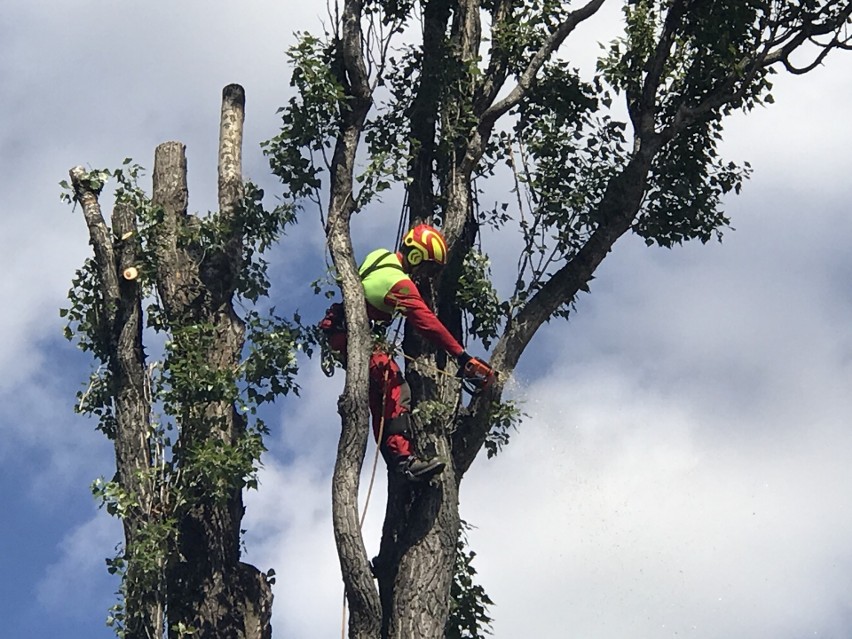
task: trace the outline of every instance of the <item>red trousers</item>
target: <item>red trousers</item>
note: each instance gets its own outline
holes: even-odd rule
[[[391,459],[412,455],[414,451],[410,440],[403,434],[385,435],[385,428],[392,419],[410,411],[410,389],[397,363],[382,348],[375,348],[369,360],[369,403],[374,434],[386,458]],[[329,335],[329,346],[336,352],[345,354],[347,350],[347,334],[341,331]],[[379,432],[381,431],[383,441],[379,442]]]
[[[372,353],[369,363],[369,400],[374,434],[378,442],[380,430],[384,430],[392,419],[410,411],[410,389],[397,363],[384,351],[377,349]],[[410,440],[403,434],[383,435],[381,445],[385,450],[384,452],[392,458],[409,456],[414,453]]]

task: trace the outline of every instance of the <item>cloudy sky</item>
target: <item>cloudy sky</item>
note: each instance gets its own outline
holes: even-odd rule
[[[852,217],[848,213],[852,167],[852,55],[846,54],[803,78],[779,77],[775,106],[729,122],[724,150],[732,160],[751,160],[756,172],[741,196],[727,203],[735,227],[722,244],[650,250],[633,237],[620,240],[569,324],[553,323],[538,335],[511,388],[529,416],[507,450],[495,460],[477,462],[462,487],[462,517],[475,526],[470,536],[480,580],[494,601],[495,636],[594,639],[678,637],[752,639],[852,636],[852,320]],[[0,606],[5,636],[95,639],[113,636],[103,623],[117,587],[102,561],[121,539],[119,525],[98,509],[88,491],[92,479],[112,472],[112,449],[91,422],[72,413],[73,398],[89,371],[89,361],[62,338],[59,313],[74,271],[89,252],[82,216],[59,202],[59,183],[74,164],[112,168],[128,156],[150,168],[155,145],[175,138],[188,144],[191,209],[214,207],[219,99],[223,85],[239,81],[248,93],[244,172],[274,195],[275,187],[258,144],[277,133],[276,109],[290,96],[285,52],[294,31],[315,28],[325,17],[325,3],[262,0],[119,3],[102,0],[6,0],[0,23],[0,234],[4,312],[0,318],[0,482],[5,511],[0,521]],[[247,560],[276,572],[275,635],[302,639],[339,636],[342,593],[330,524],[330,477],[337,431],[334,401],[342,379],[327,380],[310,364],[304,371],[302,398],[276,407],[260,491],[248,497]],[[281,308],[317,311],[307,283],[315,277],[323,254],[319,226],[308,221],[274,255],[275,300]],[[356,241],[364,253],[377,235],[392,243],[400,203],[388,200],[388,207],[359,217]],[[588,62],[616,23],[612,6],[566,54]],[[382,472],[364,530],[370,552],[377,551],[383,508]],[[284,254],[305,264],[305,272],[281,267]]]

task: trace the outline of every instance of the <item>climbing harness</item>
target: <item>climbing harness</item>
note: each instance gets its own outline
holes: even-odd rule
[[[359,277],[362,282],[371,274],[377,270],[383,268],[389,268],[404,272],[404,270],[401,265],[393,262],[385,262],[384,260],[389,256],[394,254],[390,251],[384,250],[371,264],[359,272]]]

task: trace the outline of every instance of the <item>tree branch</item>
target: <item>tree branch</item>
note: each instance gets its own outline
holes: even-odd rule
[[[495,4],[492,14],[491,23],[491,43],[489,51],[489,62],[474,102],[474,114],[480,117],[493,102],[506,79],[508,66],[508,52],[498,44],[500,31],[512,22],[512,14],[513,0],[498,0]]]
[[[342,20],[342,50],[345,67],[353,96],[359,101],[371,101],[371,96],[369,82],[369,77],[363,52],[363,37],[361,26],[363,0],[346,0]]]
[[[525,349],[537,331],[563,305],[571,301],[580,290],[585,289],[594,272],[612,248],[617,239],[628,230],[640,207],[654,151],[645,147],[642,152],[634,156],[622,171],[611,180],[597,209],[596,217],[602,222],[574,258],[552,275],[507,326],[492,352],[490,363],[503,377],[490,392],[479,397],[471,404],[470,409],[457,428],[453,445],[454,463],[460,475],[466,472],[485,440],[490,426],[488,406],[500,399],[505,378],[511,374]]]
[[[245,93],[243,87],[237,84],[231,84],[223,88],[220,124],[218,161],[218,189],[219,215],[226,219],[233,219],[242,200],[244,188],[242,178],[242,148],[245,112]],[[236,228],[234,233],[240,235]]]
[[[410,224],[424,221],[432,216],[436,208],[433,187],[435,152],[435,140],[439,101],[439,75],[444,64],[444,36],[450,16],[449,2],[445,0],[429,0],[423,8],[423,61],[420,81],[410,109],[411,137],[415,147],[409,167],[408,174],[411,181],[407,189]]]
[[[158,269],[156,279],[158,291],[168,317],[178,317],[181,311],[191,306],[191,301],[201,295],[200,283],[198,279],[197,268],[182,249],[178,249],[178,235],[193,216],[187,214],[188,195],[185,144],[173,141],[159,144],[155,150],[152,204],[161,211],[161,220],[154,230],[153,241]]]
[[[114,387],[113,393],[115,408],[116,430],[114,445],[117,472],[121,486],[131,495],[135,495],[135,514],[123,519],[127,547],[134,548],[140,529],[160,517],[160,501],[154,476],[149,472],[154,462],[151,455],[150,398],[147,392],[148,380],[142,338],[143,322],[139,281],[134,277],[123,277],[119,282],[120,295],[114,327],[114,351],[111,356],[110,369]],[[165,592],[158,588],[151,588],[142,580],[137,580],[136,575],[145,572],[145,568],[130,560],[127,570],[125,605],[127,616],[126,628],[129,636],[145,636],[150,632],[156,632],[165,602]],[[130,204],[125,202],[116,204],[112,216],[117,269],[121,273],[136,265],[138,242],[135,212]]]
[[[497,119],[519,103],[532,84],[538,72],[541,68],[577,25],[589,18],[597,12],[605,0],[590,0],[586,5],[568,14],[563,22],[559,24],[547,40],[536,53],[518,80],[517,84],[504,99],[488,108],[482,115],[480,127],[491,127]]]
[[[218,157],[218,187],[219,219],[229,231],[223,242],[222,248],[202,261],[200,275],[203,282],[216,298],[216,304],[223,304],[232,297],[237,286],[239,272],[242,267],[244,234],[245,230],[237,220],[239,209],[243,205],[244,189],[242,167],[242,149],[245,113],[245,91],[238,83],[225,86],[222,92]]]
[[[783,20],[779,17],[767,19],[767,27],[772,33],[784,29],[783,36],[767,39],[765,46],[743,61],[733,70],[700,102],[694,106],[681,105],[671,123],[660,132],[662,139],[667,142],[682,130],[724,106],[745,97],[758,73],[776,64],[781,64],[792,74],[802,74],[810,71],[820,64],[833,49],[848,49],[849,38],[840,39],[839,34],[852,16],[852,4],[847,4],[839,14],[819,23],[808,21],[798,30],[793,24],[799,16],[790,16]],[[808,43],[814,44],[820,48],[814,60],[803,67],[797,67],[790,62],[790,58],[795,52]],[[816,43],[813,38],[831,33],[835,34],[829,42],[822,44]],[[823,12],[837,4],[832,2],[823,7]]]
[[[551,35],[535,54],[518,80],[517,84],[503,100],[485,109],[462,155],[462,160],[458,163],[456,180],[467,180],[482,156],[483,151],[496,122],[500,117],[519,104],[535,80],[535,77],[541,68],[577,25],[594,15],[602,5],[604,0],[592,0],[584,6],[570,13],[554,30]],[[460,237],[464,224],[463,220],[457,220],[448,227],[447,239],[451,250]],[[457,207],[456,214],[466,216],[469,212],[467,206]],[[500,87],[496,85],[492,90],[498,91]]]
[[[628,105],[635,132],[639,140],[644,141],[655,134],[655,128],[657,96],[665,65],[670,56],[672,44],[676,33],[681,24],[688,0],[675,0],[669,8],[654,54],[646,66],[647,70],[642,88],[641,96],[635,105],[630,105],[632,101],[628,91]]]
[[[105,352],[101,353],[108,367],[115,422],[113,437],[118,483],[132,498],[132,515],[123,518],[126,547],[131,554],[140,530],[150,517],[150,506],[156,499],[152,477],[146,472],[151,466],[149,427],[150,401],[145,392],[146,379],[145,358],[142,346],[142,317],[140,288],[135,276],[121,278],[118,274],[135,265],[138,244],[134,211],[129,203],[117,202],[112,215],[112,231],[107,227],[98,202],[101,175],[88,173],[81,167],[74,167],[70,172],[76,199],[81,203],[93,247],[102,300],[97,309],[105,318],[96,329],[105,340]],[[138,585],[136,575],[143,571],[132,559],[127,566],[125,627],[131,635],[142,636],[157,629],[156,620],[165,594]]]
[[[349,336],[345,387],[338,403],[342,426],[333,478],[332,512],[336,545],[350,611],[349,637],[371,639],[378,637],[381,624],[381,607],[360,530],[358,507],[358,489],[368,434],[368,377],[367,368],[370,346],[365,300],[353,254],[350,231],[350,218],[355,206],[353,190],[355,156],[366,117],[372,103],[363,51],[363,40],[361,32],[362,0],[346,0],[343,13],[340,46],[350,94],[340,104],[341,129],[336,142],[331,169],[331,193],[326,231],[330,252],[340,278]]]
[[[852,4],[841,2],[827,2],[816,15],[825,17],[822,22],[816,22],[809,16],[802,16],[802,28],[790,30],[792,37],[782,46],[765,57],[764,66],[770,66],[780,62],[788,72],[798,75],[809,72],[821,64],[830,51],[837,49],[848,50],[851,36],[840,37],[841,32],[848,29],[848,25],[852,11]],[[790,57],[801,47],[807,43],[817,47],[819,52],[814,60],[804,66],[797,66],[790,61]],[[832,34],[831,41],[824,43],[818,42],[817,37]],[[839,6],[843,8],[836,15],[832,16],[827,15],[829,10]]]
[[[98,198],[103,185],[96,182],[101,178],[87,171],[81,166],[76,166],[69,171],[76,201],[80,203],[89,232],[90,241],[95,255],[95,261],[101,278],[102,290],[106,301],[113,301],[118,299],[119,295],[118,276],[116,270],[115,259],[110,231],[106,225],[101,210]],[[113,308],[110,323],[114,316]]]

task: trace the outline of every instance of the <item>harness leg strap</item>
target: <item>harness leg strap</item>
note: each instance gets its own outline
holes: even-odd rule
[[[406,412],[386,421],[383,432],[385,437],[392,435],[402,435],[410,438],[410,413]]]

